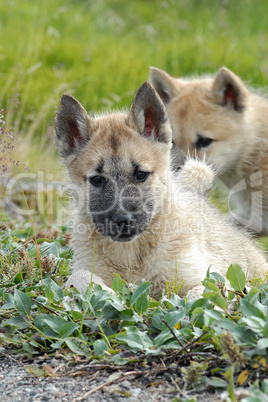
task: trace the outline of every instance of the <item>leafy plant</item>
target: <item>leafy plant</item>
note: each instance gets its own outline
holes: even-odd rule
[[[268,394],[266,381],[268,366],[267,359],[268,337],[268,283],[257,284],[251,287],[248,293],[244,293],[245,281],[240,266],[229,266],[227,277],[233,289],[227,288],[224,277],[208,270],[204,283],[203,297],[194,301],[188,301],[174,293],[168,297],[164,293],[160,300],[156,301],[150,297],[150,283],[143,281],[137,286],[128,284],[116,274],[112,285],[115,295],[103,290],[100,286],[90,287],[83,296],[77,290],[64,288],[65,278],[68,274],[72,253],[69,245],[66,245],[66,227],[62,227],[47,238],[38,240],[40,259],[38,259],[31,228],[26,225],[21,229],[8,227],[8,221],[4,230],[0,231],[1,248],[0,263],[1,285],[0,289],[1,303],[0,353],[5,354],[35,355],[42,353],[61,355],[63,349],[68,350],[70,355],[83,357],[88,360],[100,359],[113,364],[127,364],[142,352],[142,359],[146,360],[150,356],[158,359],[160,355],[166,363],[175,364],[181,367],[182,380],[187,387],[203,390],[211,387],[217,390],[227,390],[230,400],[236,399],[236,387],[247,386],[249,394],[257,395]],[[235,298],[227,296],[236,292]],[[127,355],[126,350],[132,353]]]

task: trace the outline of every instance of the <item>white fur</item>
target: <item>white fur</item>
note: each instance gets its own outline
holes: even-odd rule
[[[204,159],[211,163],[221,181],[225,184],[229,191],[229,201],[237,207],[231,211],[232,215],[239,223],[261,235],[268,235],[268,99],[245,85],[239,77],[229,70],[223,67],[218,70],[214,77],[173,78],[164,71],[152,67],[150,73],[150,79],[153,84],[166,103],[167,111],[173,132],[174,154],[174,164],[181,164],[187,154]],[[208,146],[196,148],[197,134],[208,138],[214,141]],[[262,182],[258,186],[253,180],[256,174],[262,174]],[[241,184],[245,181],[246,187],[243,191],[234,192]],[[226,99],[225,95],[232,87],[233,95]],[[260,189],[259,201],[255,202],[254,198]],[[255,203],[252,207],[253,200]]]
[[[205,184],[211,173],[211,169],[203,163],[189,159],[177,177],[171,178],[173,191],[164,206],[163,211],[157,222],[153,222],[149,230],[145,231],[141,236],[128,243],[118,243],[98,234],[95,235],[96,243],[94,273],[93,281],[100,284],[102,280],[106,286],[110,286],[116,272],[129,283],[139,283],[142,278],[153,282],[151,295],[159,297],[166,286],[166,281],[175,277],[177,267],[178,280],[184,279],[184,286],[181,295],[191,291],[190,298],[200,295],[202,288],[201,282],[205,277],[207,269],[211,265],[211,270],[225,275],[228,267],[232,263],[240,264],[249,277],[253,275],[262,275],[268,268],[264,255],[246,235],[232,227],[205,199],[200,193],[202,186],[202,176]],[[90,231],[81,233],[74,231],[74,262],[73,272],[68,281],[68,286],[73,285],[83,293],[90,282],[93,257],[94,240]],[[197,191],[194,193],[191,170],[189,166],[194,166],[200,173],[197,184]],[[86,211],[80,211],[76,221],[76,227],[86,221]],[[188,171],[189,177],[190,189],[185,186]],[[164,214],[170,208],[170,213]]]

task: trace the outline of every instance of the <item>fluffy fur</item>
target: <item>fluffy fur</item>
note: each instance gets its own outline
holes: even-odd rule
[[[176,167],[184,163],[185,155],[197,155],[200,159],[204,158],[215,167],[219,177],[229,190],[229,202],[236,205],[236,209],[233,215],[239,223],[260,234],[268,234],[268,99],[255,93],[248,88],[239,77],[226,68],[221,68],[214,77],[184,79],[172,77],[163,71],[152,67],[150,71],[150,80],[164,102],[166,106],[173,132],[175,163]]]
[[[88,115],[82,105],[71,96],[63,95],[57,112],[55,137],[58,151],[66,167],[76,192],[77,206],[73,235],[74,259],[73,271],[66,286],[74,285],[81,293],[85,291],[91,280],[91,271],[94,263],[93,281],[109,288],[116,272],[128,282],[136,284],[145,279],[153,282],[151,296],[159,297],[166,286],[166,281],[174,278],[177,271],[178,279],[183,279],[185,284],[180,295],[191,292],[191,298],[200,295],[202,287],[201,283],[209,266],[224,276],[230,263],[239,263],[249,278],[255,275],[259,276],[268,268],[264,255],[249,238],[226,222],[216,209],[207,202],[205,194],[211,185],[214,177],[213,169],[204,163],[189,159],[177,175],[170,168],[170,151],[172,144],[172,135],[165,108],[160,98],[150,84],[146,82],[139,88],[128,114],[117,113],[93,119]]]

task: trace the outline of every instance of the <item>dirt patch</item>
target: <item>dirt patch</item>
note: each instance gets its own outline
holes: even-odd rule
[[[94,401],[98,402],[119,401],[129,402],[142,401],[150,401],[154,402],[192,399],[201,402],[221,401],[220,396],[214,393],[204,392],[198,392],[194,390],[187,390],[183,387],[183,383],[180,368],[173,363],[170,367],[157,357],[145,362],[137,362],[123,366],[117,366],[88,362],[71,363],[61,358],[46,358],[42,356],[31,360],[26,360],[21,358],[5,357],[0,360],[0,390],[2,398],[5,402],[14,402],[25,401],[29,402],[48,401]]]

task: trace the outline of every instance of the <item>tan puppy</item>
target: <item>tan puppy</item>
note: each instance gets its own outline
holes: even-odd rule
[[[260,234],[268,234],[268,99],[249,90],[239,77],[226,68],[221,68],[214,77],[185,79],[173,78],[165,72],[156,68],[150,68],[150,80],[164,102],[166,106],[173,132],[173,136],[175,156],[175,165],[179,165],[184,162],[185,155],[192,155],[208,161],[213,165],[217,172],[218,177],[222,180],[229,190],[229,202],[236,204],[236,211],[232,213],[239,223],[246,226]]]
[[[247,236],[236,230],[224,221],[223,217],[206,201],[204,194],[211,185],[214,177],[212,169],[203,163],[190,159],[175,178],[170,168],[170,151],[172,143],[172,135],[165,108],[160,98],[150,84],[145,82],[138,91],[128,114],[121,113],[106,115],[93,119],[86,112],[80,103],[71,96],[62,95],[56,119],[56,147],[67,169],[75,191],[78,205],[74,225],[74,263],[73,272],[68,281],[68,285],[74,285],[80,292],[84,292],[91,281],[92,267],[94,270],[93,281],[102,285],[106,288],[110,286],[116,272],[128,282],[138,284],[142,278],[153,282],[151,295],[158,298],[166,286],[166,281],[175,277],[176,271],[179,279],[184,279],[185,284],[181,294],[191,290],[191,298],[199,295],[202,288],[201,283],[209,266],[215,271],[225,274],[230,263],[239,263],[248,276],[257,275],[268,268],[264,255]]]

